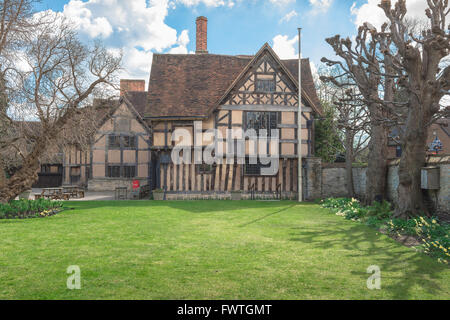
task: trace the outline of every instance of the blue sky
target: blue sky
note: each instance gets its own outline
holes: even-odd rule
[[[379,0],[152,0],[42,0],[37,10],[51,10],[62,13],[73,21],[84,41],[90,41],[97,38],[103,40],[106,46],[112,50],[122,49],[124,53],[124,77],[148,79],[153,52],[166,53],[190,53],[195,51],[195,18],[201,15],[208,17],[208,49],[210,53],[225,54],[254,54],[265,42],[269,43],[282,58],[294,58],[297,53],[297,27],[303,27],[303,57],[309,57],[316,67],[320,67],[320,59],[324,56],[333,57],[333,53],[323,39],[338,34],[351,37],[355,35],[357,28],[355,23],[372,19],[375,24],[380,20],[380,11],[377,7]],[[419,10],[424,0],[410,0],[413,6],[417,4]]]

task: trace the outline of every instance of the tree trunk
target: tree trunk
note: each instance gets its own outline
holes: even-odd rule
[[[3,184],[0,184],[0,203],[5,203],[15,199],[19,195],[23,192],[27,190],[31,189],[32,185],[36,182],[38,178],[39,164],[39,158],[45,149],[45,145],[44,141],[41,141],[35,145],[32,152],[27,156],[23,162],[21,169],[19,170]]]
[[[421,168],[426,164],[426,151],[427,129],[425,125],[426,120],[421,117],[419,112],[411,112],[407,122],[408,131],[404,135],[402,141],[402,154],[399,167],[398,176],[399,174],[398,200],[396,210],[394,216],[398,218],[408,218],[423,215],[426,211],[423,201],[423,196],[421,186]]]
[[[0,190],[6,186],[7,182],[7,178],[5,169],[6,169],[3,161],[1,153],[0,154]],[[0,203],[4,203],[6,201],[2,201],[0,198]]]
[[[346,149],[345,153],[346,163],[346,179],[347,193],[349,198],[354,198],[355,194],[354,192],[353,175],[353,162],[354,158],[353,153],[353,144],[354,140],[353,137],[354,137],[352,132],[348,130],[346,130],[345,135],[345,147]]]
[[[388,145],[388,130],[382,125],[372,124],[371,129],[371,138],[369,146],[368,167],[366,173],[366,197],[365,202],[369,205],[376,201],[381,201],[386,198],[386,188]]]

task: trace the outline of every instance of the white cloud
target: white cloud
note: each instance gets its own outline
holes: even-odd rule
[[[350,10],[352,15],[356,16],[355,17],[354,23],[358,26],[362,25],[365,22],[369,22],[373,24],[378,30],[383,23],[387,21],[387,19],[382,9],[378,7],[381,1],[377,0],[367,0],[367,2],[359,7],[354,2]],[[426,18],[425,11],[428,6],[426,1],[422,0],[410,0],[406,1],[407,11],[408,9],[407,17],[412,18]]]
[[[65,6],[62,14],[71,20],[73,24],[78,30],[83,39],[89,40],[97,38],[101,38],[110,50],[122,49],[124,56],[123,66],[124,70],[122,76],[130,78],[141,78],[148,79],[153,56],[153,52],[188,53],[187,47],[190,41],[188,31],[184,29],[181,33],[164,23],[170,9],[175,9],[177,4],[191,7],[203,4],[209,7],[227,6],[232,8],[236,0],[105,0],[71,0]]]
[[[291,4],[293,2],[295,2],[295,0],[270,0],[271,3],[281,6],[285,6]]]
[[[292,11],[285,15],[280,21],[280,23],[287,22],[288,22],[293,18],[299,15],[298,14],[295,10],[292,10]]]
[[[312,7],[312,14],[326,13],[331,6],[334,0],[309,0],[310,4]]]
[[[79,30],[86,33],[93,38],[99,37],[106,38],[110,36],[113,32],[112,26],[107,18],[103,16],[94,16],[91,10],[87,8],[86,4],[81,1],[77,0],[73,0],[64,6],[64,15],[72,21]]]
[[[293,59],[298,58],[298,52],[297,48],[298,40],[298,36],[296,36],[291,39],[286,35],[278,35],[273,38],[273,49],[276,53],[281,59]]]
[[[209,6],[218,5],[230,5],[231,0],[129,0],[91,0],[85,1],[71,0],[64,7],[62,14],[70,20],[79,32],[81,37],[88,41],[97,38],[101,38],[109,50],[116,51],[122,49],[124,56],[123,66],[124,70],[122,76],[130,78],[139,78],[148,79],[154,52],[188,53],[189,36],[186,29],[178,34],[176,30],[165,23],[169,9],[174,7],[176,2],[185,5],[195,5],[203,3]]]
[[[178,38],[177,42],[178,46],[175,47],[170,50],[169,53],[176,54],[187,54],[188,52],[187,46],[190,41],[189,39],[188,30],[183,30],[179,37]]]
[[[314,83],[318,83],[320,80],[317,67],[316,66],[314,62],[310,61],[310,65],[311,71],[313,77]]]
[[[124,55],[124,69],[121,75],[122,78],[141,78],[147,80],[149,71],[150,71],[153,57],[153,53],[149,51],[140,50],[136,48],[133,47],[129,48],[125,48],[123,53]]]
[[[176,0],[176,2],[181,3],[186,6],[190,7],[192,6],[196,6],[200,4],[204,4],[208,7],[215,7],[224,6],[233,7],[235,3],[231,0]]]

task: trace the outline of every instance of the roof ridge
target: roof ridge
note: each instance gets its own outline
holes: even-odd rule
[[[183,54],[163,53],[155,53],[152,55],[161,56],[177,56],[182,57],[184,56],[189,57],[193,56],[191,57],[197,56],[195,57],[215,56],[227,57],[243,59],[249,60],[247,59],[252,59],[256,56],[254,55],[239,54],[237,55],[217,54],[213,53],[201,54],[189,54],[191,53]],[[298,58],[293,58],[291,59],[279,59],[282,61],[298,61]],[[302,61],[310,60],[309,56],[306,58],[302,58]]]

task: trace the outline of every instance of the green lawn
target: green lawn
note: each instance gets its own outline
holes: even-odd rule
[[[413,249],[405,247],[361,224],[347,221],[314,204],[299,205],[294,202],[234,202],[228,201],[150,202],[70,202],[65,207],[74,208],[52,218],[24,220],[0,220],[0,299],[381,299],[450,299],[450,269]],[[66,268],[72,264],[81,267],[82,290],[68,290]],[[367,290],[367,269],[371,264],[381,267],[382,290]]]

